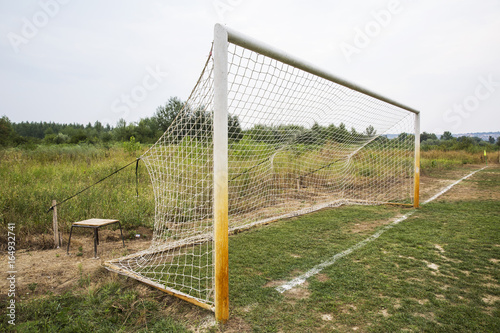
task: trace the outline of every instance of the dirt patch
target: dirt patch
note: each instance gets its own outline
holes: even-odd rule
[[[434,270],[438,270],[439,268],[439,266],[437,264],[431,263],[426,262],[427,267]]]
[[[376,229],[381,226],[389,225],[398,219],[399,219],[404,215],[399,215],[391,219],[387,219],[374,221],[368,221],[365,223],[358,223],[354,224],[352,228],[349,230],[353,233],[371,233]]]
[[[353,233],[360,233],[364,234],[365,233],[369,233],[373,231],[378,227],[381,226],[386,225],[392,222],[393,221],[387,220],[381,220],[377,221],[372,221],[364,223],[357,223],[352,227],[350,231]]]
[[[263,287],[266,288],[272,288],[280,286],[288,282],[284,280],[274,280],[266,283]]]
[[[304,299],[309,297],[311,293],[308,288],[309,284],[306,280],[302,285],[297,286],[285,292],[284,295],[286,298],[296,300]]]
[[[320,273],[316,275],[316,279],[320,282],[325,282],[331,279],[325,274],[321,273]]]
[[[468,277],[469,275],[470,277],[471,272],[466,270],[461,270],[459,271]]]
[[[414,313],[414,316],[423,318],[429,321],[435,321],[435,314],[432,312],[429,312],[425,313]]]
[[[252,304],[245,306],[241,309],[243,312],[247,312],[247,313],[252,311],[254,309],[260,304],[256,303],[253,303],[255,304]]]
[[[109,241],[101,237],[98,247],[98,253],[99,259],[93,259],[94,253],[92,236],[75,235],[71,242],[70,255],[66,255],[66,245],[59,249],[41,250],[20,250],[16,252],[16,273],[17,293],[21,298],[29,298],[33,296],[45,294],[50,291],[56,294],[61,294],[79,284],[82,278],[90,282],[98,280],[101,274],[106,274],[107,270],[102,267],[102,263],[107,260],[145,249],[150,245],[150,241],[144,240],[126,240],[124,249],[120,239],[116,241]],[[1,254],[0,259],[0,268],[3,272],[8,271],[6,254]],[[0,279],[0,290],[7,290],[7,279]],[[82,251],[79,251],[80,246]]]
[[[194,327],[190,327],[190,331],[197,333],[202,333],[210,331],[212,328],[217,327],[217,323],[215,320],[214,315],[210,314],[206,316]]]
[[[346,314],[348,314],[357,311],[357,307],[353,304],[347,304],[347,305],[341,308],[340,312]]]
[[[434,244],[434,247],[442,253],[446,252],[445,251],[440,245],[436,244]]]
[[[492,258],[490,259],[489,260],[489,261],[495,264],[498,264],[500,261],[499,259]]]
[[[458,178],[442,179],[437,179],[432,177],[424,176],[420,176],[420,201],[423,202],[431,197],[437,193],[443,188],[447,186],[455,180],[460,178],[464,176]]]
[[[244,332],[253,332],[253,330],[251,326],[246,322],[242,319],[238,317],[230,316],[230,318],[227,322],[223,327],[221,327],[219,331],[227,333]],[[198,331],[201,332],[205,332],[203,331]]]
[[[325,321],[331,321],[333,320],[333,316],[330,314],[322,314],[321,317],[322,320]]]
[[[495,283],[483,283],[482,286],[483,286],[490,289],[500,289],[500,285]]]
[[[482,298],[482,301],[487,304],[490,305],[491,305],[497,302],[500,302],[500,297],[495,295],[486,295],[486,296]]]

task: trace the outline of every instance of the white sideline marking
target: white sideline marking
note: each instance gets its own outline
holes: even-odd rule
[[[386,231],[394,227],[401,222],[405,220],[416,212],[416,210],[412,210],[394,221],[369,237],[344,251],[336,254],[326,261],[313,267],[312,269],[292,280],[280,286],[276,287],[276,290],[281,293],[291,289],[296,286],[304,283],[309,278],[321,272],[325,268],[334,264],[337,260],[346,256],[354,251],[363,247],[370,242],[371,242],[378,238]],[[454,182],[426,201],[422,204],[426,204],[434,200],[451,189],[452,187],[476,173],[486,168],[487,167],[483,167]]]

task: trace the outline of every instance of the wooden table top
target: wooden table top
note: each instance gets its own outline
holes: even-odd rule
[[[74,221],[73,225],[82,226],[94,227],[98,227],[102,226],[119,222],[119,220],[113,219],[100,219],[92,218],[94,219],[89,219],[81,221],[75,222]]]

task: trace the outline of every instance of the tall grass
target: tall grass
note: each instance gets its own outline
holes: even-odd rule
[[[462,150],[456,151],[452,151],[432,150],[430,151],[421,151],[421,171],[423,175],[429,174],[435,171],[447,170],[467,164],[480,164],[485,163],[483,151],[474,153]],[[500,154],[493,152],[488,154],[488,163],[498,164],[500,160]]]
[[[8,223],[15,223],[17,235],[22,245],[30,239],[29,235],[52,232],[52,213],[46,213],[54,199],[59,202],[113,172],[133,160],[134,156],[124,152],[122,148],[102,148],[90,146],[71,146],[55,147],[40,146],[34,150],[11,149],[4,151],[0,164],[0,226],[5,229]],[[120,220],[126,229],[131,229],[142,225],[150,227],[154,213],[154,201],[150,187],[150,182],[145,167],[138,169],[140,197],[136,197],[136,188],[135,169],[131,166],[58,207],[59,228],[67,232],[72,222],[90,218],[115,218]],[[1,237],[8,233],[4,232]]]
[[[52,214],[46,212],[54,199],[59,202],[134,160],[135,156],[121,146],[107,147],[99,147],[88,145],[60,145],[58,146],[37,146],[32,149],[17,149],[13,148],[0,151],[0,228],[5,231],[8,223],[15,223],[17,234],[22,246],[29,242],[30,236],[52,232]],[[138,174],[140,195],[136,198],[136,180],[134,166],[127,168],[58,207],[60,229],[67,232],[72,222],[89,218],[115,218],[121,221],[125,229],[132,230],[140,226],[153,227],[155,205],[151,182],[145,166],[141,165]],[[274,160],[276,176],[280,183],[290,182],[290,186],[296,186],[296,179],[288,176],[315,168],[313,164],[317,163],[317,169],[326,164],[327,146],[314,149],[304,149],[297,151],[284,151],[278,154]],[[422,153],[421,167],[424,174],[437,170],[448,169],[471,163],[476,164],[482,163],[484,158],[482,154],[459,151],[426,151]],[[368,177],[387,177],[387,170],[380,170],[374,167],[380,164],[377,160],[382,159],[391,165],[391,152],[376,152],[366,149],[351,161],[358,179],[364,179]],[[254,161],[245,160],[245,152],[249,148],[242,142],[233,149],[243,156],[232,156],[233,167],[237,165],[236,172],[245,173],[235,180],[238,188],[246,193],[249,183],[256,181],[250,174],[259,175],[258,168],[245,172],[254,165]],[[200,151],[189,153],[192,168],[190,175],[197,175],[196,165],[207,162],[199,157]],[[335,163],[327,168],[342,173],[342,165]],[[289,160],[295,158],[295,171],[288,166]],[[263,145],[269,157],[275,150]],[[490,155],[488,163],[498,162],[498,158]],[[320,172],[308,176],[313,181],[312,177],[322,177]],[[4,238],[7,233],[2,231],[0,238],[5,245]],[[234,200],[240,198],[241,194],[233,193]],[[211,196],[208,192],[206,196],[209,203]],[[171,147],[172,153],[177,149]],[[361,160],[370,162],[362,164]],[[393,169],[392,173],[400,173]],[[409,159],[405,164],[412,163]]]

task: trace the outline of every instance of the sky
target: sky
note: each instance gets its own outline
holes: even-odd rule
[[[413,108],[421,111],[421,130],[439,134],[444,132],[461,133],[500,131],[500,0],[384,0],[285,0],[192,0],[188,1],[120,0],[58,0],[18,1],[0,0],[0,116],[6,115],[12,122],[41,121],[64,123],[108,123],[113,126],[121,117],[129,123],[150,116],[173,95],[186,100],[195,84],[205,63],[212,43],[214,24],[220,23],[315,65],[337,76]]]

